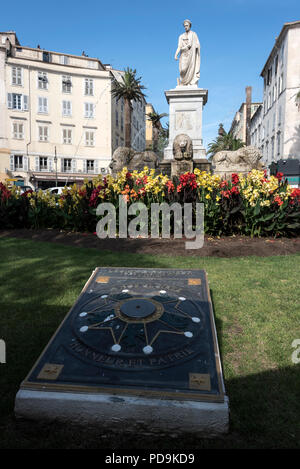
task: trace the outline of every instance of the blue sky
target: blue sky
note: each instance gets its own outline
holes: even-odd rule
[[[5,1],[1,8],[0,30],[15,30],[22,45],[36,47],[38,43],[44,49],[80,55],[83,50],[91,57],[97,57],[104,63],[110,63],[114,68],[123,69],[128,66],[135,68],[146,88],[147,99],[159,113],[168,112],[168,105],[163,91],[175,87],[178,74],[178,62],[174,60],[178,37],[183,31],[182,21],[189,18],[192,22],[192,28],[198,35],[201,46],[201,65],[199,87],[208,89],[208,100],[203,112],[203,137],[205,146],[216,137],[219,123],[223,123],[228,131],[235,113],[245,98],[245,86],[252,86],[252,101],[262,101],[262,80],[260,73],[274,44],[275,38],[280,32],[285,22],[300,20],[300,0],[210,0],[206,1],[198,0],[154,0],[150,1],[122,0],[107,1],[99,0],[92,0],[65,2],[54,0],[45,3],[30,0],[26,2],[17,0],[12,3]]]

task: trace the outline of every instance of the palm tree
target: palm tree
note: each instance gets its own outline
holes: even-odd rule
[[[163,130],[162,123],[161,125],[160,119],[168,115],[169,114],[164,113],[160,114],[154,111],[147,114],[146,113],[147,119],[151,121],[152,125],[153,133],[153,151],[157,153],[158,147],[158,142],[160,134]]]
[[[115,98],[119,99],[123,98],[124,102],[125,145],[125,147],[131,147],[131,124],[132,106],[131,102],[134,101],[142,102],[146,95],[141,90],[146,89],[141,83],[141,77],[136,77],[136,70],[131,68],[127,67],[121,77],[121,81],[118,81],[115,77],[113,80],[112,94]]]
[[[245,144],[241,139],[236,139],[229,131],[228,133],[222,128],[222,132],[219,132],[219,133],[218,137],[209,144],[207,154],[211,156],[209,156],[209,160],[211,160],[216,153],[220,151],[227,150],[235,151],[236,150],[246,145]]]

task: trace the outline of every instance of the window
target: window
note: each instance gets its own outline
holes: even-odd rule
[[[94,92],[93,94],[93,79],[86,78],[85,81],[85,95],[88,95],[93,96]]]
[[[271,160],[274,160],[274,150],[275,146],[274,146],[275,144],[274,139],[274,135],[271,139]]]
[[[93,118],[94,116],[94,104],[92,103],[84,103],[84,114],[86,118]]]
[[[13,125],[13,138],[16,139],[23,139],[24,137],[24,124],[22,123],[14,122]]]
[[[39,141],[46,142],[48,141],[48,127],[46,126],[39,126]]]
[[[7,98],[7,102],[9,110],[10,109],[26,111],[28,110],[28,97],[29,96],[20,94],[12,93],[8,93]]]
[[[86,166],[87,172],[94,172],[95,167],[94,162],[94,160],[87,160]]]
[[[116,112],[116,116],[115,114],[116,120],[116,125],[118,128],[119,124],[119,117],[117,109]]]
[[[13,68],[12,66],[12,85],[16,85],[21,86],[23,85],[22,74],[22,69],[23,68],[14,66]]]
[[[44,97],[39,97],[38,100],[38,113],[48,113],[48,98]]]
[[[278,65],[278,54],[275,59],[275,77],[277,75]]]
[[[20,169],[19,170],[23,169],[23,155],[14,155],[14,169],[16,170]]]
[[[51,62],[51,54],[49,52],[43,51],[43,53],[42,58],[43,62]]]
[[[63,75],[62,78],[62,92],[65,93],[71,93],[71,89],[72,85],[71,76],[67,75]]]
[[[267,85],[270,85],[271,84],[272,76],[272,68],[270,68],[269,70],[268,68],[267,77]]]
[[[278,111],[278,126],[281,125],[282,112],[282,108],[283,107],[279,106]]]
[[[63,143],[66,144],[72,144],[72,129],[64,129],[62,130],[63,138]]]
[[[48,88],[48,83],[47,72],[38,71],[38,89],[42,89],[47,90]]]
[[[63,161],[63,166],[62,168],[64,172],[70,172],[72,169],[72,159],[66,158],[64,158]]]
[[[62,115],[65,116],[71,116],[72,114],[72,105],[71,101],[64,101],[66,100],[62,101]]]
[[[90,131],[86,131],[85,134],[85,145],[88,146],[94,146],[94,132]]]
[[[67,65],[69,64],[69,57],[64,55],[61,55],[60,58],[60,64]]]
[[[46,157],[39,157],[39,169],[40,171],[44,171],[48,170],[48,158]]]
[[[279,131],[277,134],[277,154],[280,155],[281,143],[281,134]]]

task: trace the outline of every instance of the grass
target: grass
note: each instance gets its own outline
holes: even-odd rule
[[[0,448],[102,448],[119,449],[134,448],[179,449],[183,450],[202,448],[300,448],[300,366],[291,362],[293,339],[300,339],[300,327],[299,290],[296,285],[299,278],[299,255],[266,257],[221,258],[170,257],[108,252],[12,238],[1,238],[0,243],[1,272],[0,277],[0,338],[5,339],[7,351],[6,364],[0,364]],[[15,396],[20,384],[74,302],[92,271],[96,266],[113,266],[171,268],[201,268],[207,271],[213,302],[224,373],[226,390],[230,400],[230,431],[228,435],[213,439],[200,439],[190,434],[182,439],[170,438],[142,438],[121,434],[116,439],[103,434],[99,428],[79,430],[55,423],[16,421],[13,414]]]

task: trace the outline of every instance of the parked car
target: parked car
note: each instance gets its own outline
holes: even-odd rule
[[[33,191],[32,187],[30,186],[17,186],[20,188],[20,192],[23,193],[29,190]]]
[[[58,195],[62,194],[62,192],[65,187],[51,187],[53,188],[49,188],[45,190],[45,192],[48,191],[52,194],[56,194]]]

